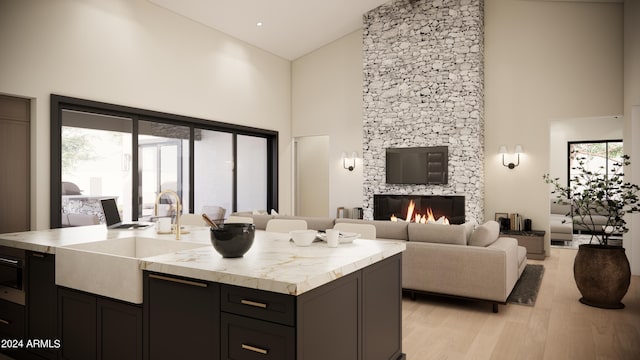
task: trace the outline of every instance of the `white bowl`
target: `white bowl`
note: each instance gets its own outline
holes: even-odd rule
[[[294,230],[289,232],[289,234],[293,240],[296,245],[301,246],[309,246],[317,236],[317,230]]]

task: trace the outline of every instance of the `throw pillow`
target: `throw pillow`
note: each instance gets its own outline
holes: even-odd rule
[[[491,220],[477,227],[471,235],[469,240],[468,245],[473,246],[485,247],[490,245],[498,239],[500,227],[498,222]]]

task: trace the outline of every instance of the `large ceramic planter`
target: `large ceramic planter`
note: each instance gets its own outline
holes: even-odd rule
[[[589,244],[580,245],[574,263],[574,276],[576,284],[582,296],[580,303],[596,307],[610,309],[620,309],[625,307],[621,301],[629,288],[631,275],[629,262],[625,253],[625,249],[621,247]]]

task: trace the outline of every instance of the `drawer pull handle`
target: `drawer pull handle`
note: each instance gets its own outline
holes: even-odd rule
[[[19,261],[11,259],[5,258],[1,258],[0,256],[0,263],[5,264],[3,265],[8,265],[11,267],[18,267],[19,263]]]
[[[0,324],[9,325],[11,324],[11,322],[4,319],[1,319],[0,317]]]
[[[253,301],[244,299],[242,299],[241,302],[241,304],[257,307],[266,309],[267,308],[267,304]]]
[[[269,354],[268,353],[268,350],[260,348],[245,344],[243,344],[241,345],[242,349],[251,351],[265,355]]]
[[[179,283],[189,285],[201,287],[205,288],[208,286],[206,283],[202,283],[193,281],[186,280],[163,276],[159,275],[151,274],[149,274],[149,277],[152,278],[167,281]]]
[[[45,255],[40,253],[32,253],[33,258],[34,257],[41,258],[45,258]]]

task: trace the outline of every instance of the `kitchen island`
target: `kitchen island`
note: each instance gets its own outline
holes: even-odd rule
[[[209,245],[209,228],[193,228],[179,241],[203,244],[189,249],[139,259],[140,270],[144,272],[144,300],[142,305],[110,298],[108,289],[96,294],[69,285],[57,287],[58,319],[56,338],[61,342],[60,353],[71,355],[93,350],[93,346],[75,350],[73,346],[86,347],[87,339],[68,339],[78,319],[85,318],[93,307],[97,308],[96,330],[86,335],[95,338],[95,358],[108,358],[111,353],[121,357],[153,359],[178,357],[191,358],[204,356],[216,359],[395,359],[403,357],[401,349],[401,253],[405,248],[404,243],[369,240],[358,240],[331,249],[322,242],[299,248],[289,241],[287,234],[256,232],[255,243],[242,259],[224,259]],[[57,249],[95,241],[124,239],[133,237],[172,240],[171,235],[157,235],[153,229],[108,231],[104,226],[81,227],[0,235],[0,246],[24,249],[30,252],[55,255]],[[132,344],[134,351],[108,351],[114,346],[124,346],[117,335],[125,330],[141,340]],[[108,319],[127,319],[128,325],[119,327]],[[30,311],[30,298],[27,294],[27,315]],[[25,338],[33,335],[26,325]]]

